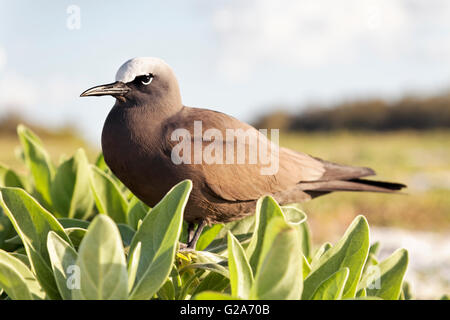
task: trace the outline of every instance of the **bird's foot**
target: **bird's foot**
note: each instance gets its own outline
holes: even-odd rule
[[[186,249],[188,245],[184,243],[180,242],[179,243],[179,250],[184,249]]]
[[[182,243],[180,241],[179,246],[178,252],[191,252],[195,251],[195,248],[194,248],[188,244]]]

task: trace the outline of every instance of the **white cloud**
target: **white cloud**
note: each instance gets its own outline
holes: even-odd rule
[[[347,63],[368,53],[384,59],[400,59],[406,56],[415,56],[419,59],[433,59],[445,57],[446,61],[450,63],[450,1],[440,0],[434,2],[417,0],[343,0],[339,1],[329,0],[287,0],[283,1],[263,0],[241,1],[234,0],[217,9],[213,17],[214,29],[218,36],[222,52],[220,67],[225,74],[233,78],[250,72],[259,64],[269,60],[297,67],[315,67],[327,65],[331,63]]]

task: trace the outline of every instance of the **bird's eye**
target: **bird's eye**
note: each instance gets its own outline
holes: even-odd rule
[[[153,78],[153,75],[152,74],[149,74],[141,76],[139,80],[140,80],[140,82],[144,85],[149,85],[151,82]]]

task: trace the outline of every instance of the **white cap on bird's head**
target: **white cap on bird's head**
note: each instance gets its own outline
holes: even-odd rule
[[[173,74],[173,72],[170,66],[160,58],[148,57],[138,57],[129,60],[122,65],[119,69],[116,74],[115,80],[120,82],[127,83],[132,81],[138,76],[149,74],[155,75],[162,72],[167,72],[169,69]]]

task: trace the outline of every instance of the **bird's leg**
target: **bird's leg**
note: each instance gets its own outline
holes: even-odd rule
[[[187,237],[186,244],[180,242],[180,249],[183,250],[188,249],[188,245],[191,241],[194,235],[195,228],[194,230],[195,224],[193,223],[188,223],[187,234],[188,232]]]
[[[188,232],[187,241],[188,245],[190,243],[194,235],[194,233],[195,229],[194,231],[195,224],[193,223],[188,223],[188,227],[187,232]]]
[[[198,225],[197,230],[196,228],[195,232],[192,237],[188,242],[188,244],[187,248],[190,249],[195,249],[195,247],[200,235],[201,235],[203,229],[206,225],[206,221],[204,220],[202,220]]]

